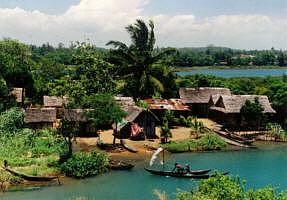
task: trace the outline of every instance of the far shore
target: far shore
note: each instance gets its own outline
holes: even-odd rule
[[[171,70],[174,72],[187,72],[193,70],[209,70],[213,69],[216,70],[220,69],[225,70],[236,70],[253,69],[287,69],[287,67],[273,66],[194,66],[190,67],[171,67]]]

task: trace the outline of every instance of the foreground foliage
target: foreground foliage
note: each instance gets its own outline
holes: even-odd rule
[[[206,180],[200,181],[195,189],[190,192],[178,192],[176,200],[204,200],[208,199],[217,200],[287,200],[287,191],[278,192],[278,188],[272,188],[271,186],[267,186],[266,188],[255,190],[252,189],[245,192],[245,181],[241,181],[239,177],[233,178],[217,174],[217,176]]]
[[[177,192],[176,196],[176,200],[287,200],[287,190],[279,192],[278,188],[272,188],[270,185],[265,188],[256,190],[252,189],[246,191],[245,188],[246,181],[241,181],[239,176],[233,178],[229,176],[225,176],[221,175],[216,171],[217,176],[199,182],[196,188],[192,188],[191,191],[181,191]],[[167,196],[165,192],[160,192],[156,190],[155,193],[160,200],[171,200]]]
[[[83,177],[93,176],[106,171],[107,170],[107,166],[110,160],[110,159],[107,155],[100,153],[93,152],[91,153],[85,153],[82,152],[78,153],[74,153],[71,158],[61,165],[61,171],[68,176],[79,178],[85,178]]]

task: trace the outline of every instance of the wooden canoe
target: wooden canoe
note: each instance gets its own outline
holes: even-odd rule
[[[199,174],[183,173],[179,173],[168,171],[162,171],[154,170],[146,168],[143,168],[147,171],[153,174],[163,176],[168,176],[182,178],[186,178],[203,179],[207,179],[211,177],[215,177],[217,175],[215,174],[205,174],[202,172],[207,171],[207,172],[204,173],[210,172],[209,171],[205,170],[195,171],[192,172],[202,173],[204,174]],[[220,174],[225,175],[229,173],[230,172],[225,172]]]
[[[48,177],[38,176],[34,176],[28,175],[21,173],[18,172],[11,169],[7,167],[3,167],[5,170],[16,176],[18,176],[24,179],[24,180],[33,181],[40,181],[38,182],[47,181],[52,181],[54,179],[59,178],[56,176]]]

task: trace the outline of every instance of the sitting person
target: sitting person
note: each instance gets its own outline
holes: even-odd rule
[[[177,163],[176,162],[172,171],[174,172],[176,169],[176,172],[181,173],[185,172],[184,171],[184,167],[180,165]]]
[[[190,173],[191,172],[190,167],[190,166],[191,165],[187,164],[186,163],[185,172]]]

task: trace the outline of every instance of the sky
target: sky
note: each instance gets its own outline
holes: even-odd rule
[[[160,47],[202,47],[210,45],[227,47],[239,49],[271,49],[271,48],[287,50],[287,0],[44,0],[0,0],[0,37],[9,37],[30,44],[40,45],[48,42],[55,46],[61,42],[68,46],[73,41],[84,41],[88,39],[94,43],[99,47],[106,47],[105,44],[110,40],[118,40],[126,43],[130,43],[129,36],[125,30],[126,26],[135,22],[136,19],[142,19],[146,21],[151,19],[155,22],[156,45]]]

